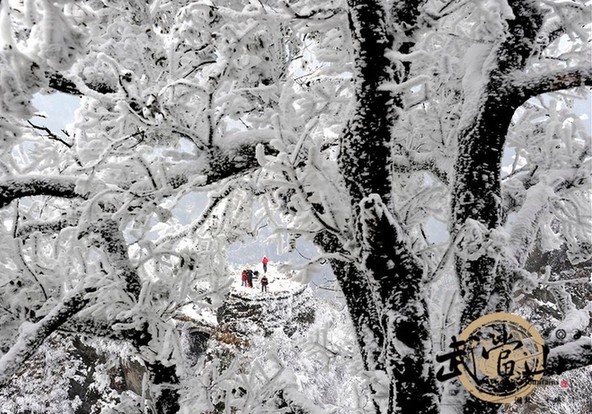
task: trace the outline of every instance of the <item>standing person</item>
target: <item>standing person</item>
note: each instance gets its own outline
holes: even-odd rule
[[[267,287],[268,283],[268,279],[266,275],[264,275],[261,279],[260,284],[261,282],[261,293],[266,292],[268,291]]]
[[[265,273],[267,272],[267,265],[269,260],[268,259],[265,255],[262,260],[264,274]]]
[[[246,270],[243,270],[241,276],[241,286],[247,286],[247,275]]]
[[[248,287],[252,288],[253,286],[253,273],[251,269],[247,269],[246,271],[247,277]]]

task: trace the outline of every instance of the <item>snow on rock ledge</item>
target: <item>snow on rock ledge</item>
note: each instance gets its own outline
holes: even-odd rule
[[[269,281],[268,288],[268,292],[261,292],[261,286],[260,281],[264,274],[262,268],[261,264],[248,264],[231,268],[233,280],[231,288],[231,296],[238,297],[247,300],[266,300],[270,297],[274,299],[286,298],[303,292],[307,289],[307,285],[302,284],[292,279],[292,275],[282,272],[278,270],[279,266],[269,263],[266,275]],[[241,286],[241,274],[244,269],[250,269],[254,271],[259,271],[259,277],[253,280],[253,288]]]

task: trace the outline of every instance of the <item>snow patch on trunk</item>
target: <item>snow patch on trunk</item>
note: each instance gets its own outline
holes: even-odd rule
[[[489,79],[488,75],[491,69],[492,44],[486,43],[476,43],[469,47],[463,59],[463,65],[466,69],[462,81],[462,86],[464,94],[464,101],[461,119],[458,125],[462,128],[468,126],[475,117],[480,107],[480,100],[484,95],[483,91]]]

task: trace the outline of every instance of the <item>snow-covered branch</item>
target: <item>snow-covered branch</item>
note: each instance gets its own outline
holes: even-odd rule
[[[108,255],[110,261],[115,270],[118,274],[125,282],[125,290],[135,301],[139,298],[141,286],[139,276],[136,270],[130,263],[128,252],[128,248],[122,233],[119,228],[119,223],[112,219],[105,218],[89,225],[86,231],[80,234],[81,236],[88,233],[99,235],[102,247]]]
[[[192,235],[198,231],[210,217],[219,204],[225,200],[238,186],[234,184],[230,184],[225,187],[223,191],[216,195],[211,197],[208,204],[204,209],[200,216],[182,229],[173,234],[164,236],[156,242],[159,245],[164,245]]]
[[[49,88],[62,93],[78,96],[82,96],[83,94],[76,85],[76,84],[59,73],[48,74]],[[115,93],[117,90],[113,87],[104,83],[93,83],[86,85],[88,88],[99,93],[104,94],[111,93]]]
[[[571,187],[576,188],[587,185],[587,169],[581,167],[588,151],[584,151],[580,156],[574,168],[565,170],[549,171],[547,175],[541,178],[541,181],[527,189],[525,199],[520,209],[515,216],[511,232],[510,243],[516,259],[519,265],[523,265],[531,252],[534,243],[536,239],[536,235],[539,230],[539,222],[544,212],[547,208],[552,199],[556,198],[556,194],[566,187]]]
[[[523,102],[531,98],[541,94],[583,86],[592,86],[592,68],[587,67],[581,67],[569,69],[564,69],[533,76],[518,76],[511,81],[512,94],[520,98]]]
[[[277,154],[277,150],[273,149],[266,140],[253,140],[252,142],[242,144],[228,148],[223,148],[215,146],[207,150],[208,161],[198,173],[204,174],[205,180],[204,185],[216,183],[227,179],[243,175],[260,167],[257,161],[256,154],[256,148],[260,143],[264,148],[266,153],[271,154]]]
[[[27,221],[17,227],[15,235],[16,237],[20,237],[24,239],[28,238],[33,232],[38,232],[46,234],[51,233],[56,233],[65,228],[71,226],[77,226],[77,217],[66,217],[49,221]]]
[[[556,375],[571,370],[592,365],[592,338],[588,337],[582,337],[575,341],[566,343],[550,349],[546,362],[545,373],[549,375]]]
[[[33,196],[49,196],[65,198],[86,198],[88,195],[77,190],[77,178],[64,176],[49,178],[42,176],[27,176],[11,178],[0,182],[0,208],[7,206],[12,201],[18,198]]]
[[[73,316],[84,308],[89,303],[85,296],[92,290],[87,288],[73,291],[47,315],[37,323],[21,325],[20,333],[16,343],[0,359],[0,387],[6,384],[27,359],[32,356],[45,339]]]

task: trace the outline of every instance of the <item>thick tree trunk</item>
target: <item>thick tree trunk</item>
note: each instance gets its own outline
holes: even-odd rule
[[[385,54],[391,43],[386,33],[384,12],[381,2],[352,0],[348,2],[350,9],[350,25],[356,48],[355,70],[356,80],[354,113],[348,124],[340,145],[339,166],[349,192],[354,210],[359,211],[359,203],[366,195],[377,194],[383,197],[383,201],[388,204],[391,191],[389,164],[390,152],[390,133],[394,115],[393,98],[389,92],[379,90],[380,86],[391,79],[387,71],[390,63]]]
[[[128,254],[127,245],[116,221],[111,219],[104,219],[90,226],[91,231],[100,236],[104,249],[108,254],[113,266],[117,268],[118,275],[125,283],[125,292],[137,303],[141,292],[141,280],[135,268],[131,265]],[[167,366],[162,361],[157,360],[153,361],[145,361],[145,365],[149,378],[151,386],[154,414],[173,414],[179,412],[179,395],[178,391],[179,381],[175,366]],[[133,346],[141,353],[143,348],[147,346],[152,338],[146,323],[141,330],[131,330],[122,333],[129,338]]]
[[[385,82],[400,81],[402,76],[391,74],[391,63],[384,54],[394,45],[385,24],[387,17],[382,2],[349,0],[350,24],[355,44],[355,74],[356,80],[354,112],[342,137],[338,161],[350,196],[352,209],[353,245],[358,255],[356,264],[332,262],[333,268],[344,293],[367,370],[382,370],[388,379],[388,400],[385,404],[374,394],[376,411],[388,413],[437,413],[437,389],[433,373],[427,309],[421,294],[423,273],[415,259],[401,241],[395,224],[388,212],[391,202],[391,173],[389,166],[391,147],[391,129],[395,120],[397,98],[380,88]],[[393,19],[401,28],[413,22],[400,21],[401,16],[416,16],[419,2],[410,3],[393,9]],[[319,240],[325,251],[337,252],[343,249],[335,237]],[[409,49],[409,44],[399,38],[397,45]]]
[[[344,295],[347,307],[356,335],[357,342],[362,358],[364,369],[370,372],[385,371],[385,367],[382,352],[385,341],[385,333],[380,323],[379,314],[370,289],[367,278],[362,274],[354,263],[331,259],[330,264]],[[340,253],[344,251],[337,237],[329,232],[321,232],[316,237],[314,242],[326,252]],[[374,400],[374,408],[376,413],[380,413],[380,405]],[[376,392],[376,388],[371,385],[371,392],[374,399]]]
[[[513,8],[515,19],[508,21],[508,35],[496,50],[497,61],[484,76],[489,78],[481,92],[481,99],[474,104],[479,105],[472,122],[461,131],[458,140],[458,154],[454,169],[455,177],[452,198],[452,231],[455,235],[471,219],[481,224],[488,230],[496,229],[501,223],[501,183],[500,178],[503,150],[510,123],[516,109],[522,103],[518,96],[513,95],[514,90],[510,85],[512,72],[523,68],[531,52],[535,39],[542,24],[542,16],[536,6],[529,0],[515,0],[510,4]],[[508,309],[510,304],[511,284],[508,279],[511,274],[497,258],[489,256],[484,248],[481,256],[475,259],[467,260],[457,255],[456,266],[461,293],[465,303],[461,324],[464,326],[486,313]],[[485,234],[485,240],[490,241],[490,234]],[[492,301],[492,295],[495,290],[495,300]]]
[[[456,234],[472,221],[477,222],[477,227],[484,229],[483,243],[494,243],[488,248],[481,248],[479,257],[468,259],[461,250],[456,257],[456,270],[464,306],[461,317],[461,328],[465,327],[474,320],[488,313],[510,310],[514,271],[508,265],[509,261],[503,257],[503,246],[496,246],[491,233],[501,225],[501,161],[505,140],[512,117],[521,100],[512,93],[510,74],[524,67],[531,53],[534,41],[542,24],[542,16],[536,5],[531,0],[515,0],[509,2],[515,17],[508,21],[508,31],[505,38],[497,47],[495,64],[488,68],[482,68],[487,79],[481,91],[481,98],[473,104],[478,106],[471,123],[462,130],[458,139],[458,154],[454,169],[455,176],[452,197],[452,233]],[[486,402],[470,396],[462,409],[465,414],[498,412],[501,405]],[[498,254],[492,252],[492,248],[500,247]]]
[[[369,197],[362,204],[362,214],[361,223],[364,228],[362,245],[363,265],[373,285],[376,300],[381,304],[380,313],[382,327],[386,335],[385,360],[386,371],[392,386],[387,412],[425,414],[438,412],[438,390],[435,382],[427,305],[423,296],[423,270],[406,245],[400,241],[397,228],[385,205],[376,197]]]
[[[427,308],[419,290],[422,272],[418,267],[409,268],[403,260],[393,269],[388,265],[389,261],[379,260],[367,261],[365,267],[362,271],[355,264],[331,260],[332,267],[344,294],[366,370],[371,372],[380,371],[386,373],[389,383],[389,393],[386,411],[383,411],[382,397],[376,395],[376,388],[372,387],[375,409],[377,413],[437,413],[438,390],[435,382],[430,344]],[[393,233],[386,231],[379,236],[384,240],[372,240],[392,250]],[[388,278],[391,282],[380,288],[370,285],[373,278],[381,279]],[[325,241],[319,243],[328,251],[334,246]]]

